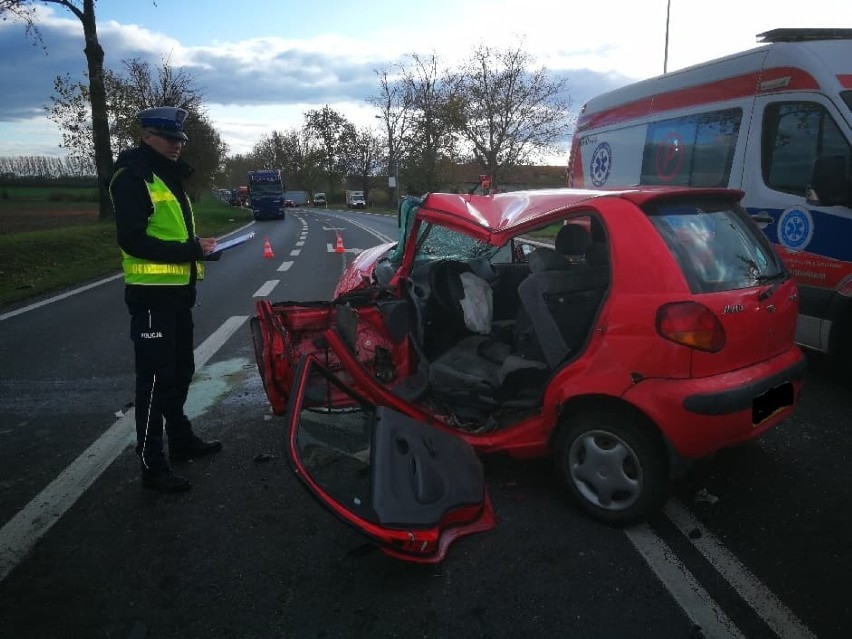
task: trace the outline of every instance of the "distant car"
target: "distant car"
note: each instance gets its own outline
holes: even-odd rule
[[[439,562],[454,538],[492,527],[494,519],[477,453],[503,452],[521,459],[551,456],[564,487],[587,513],[606,524],[624,525],[646,519],[664,504],[672,479],[691,461],[758,436],[791,416],[806,374],[803,352],[793,343],[798,303],[796,284],[767,239],[738,203],[743,192],[724,189],[638,187],[623,191],[545,190],[488,195],[433,194],[403,201],[399,242],[364,250],[341,276],[332,301],[259,303],[251,324],[256,360],[273,412],[286,416],[286,452],[297,475],[319,501],[394,557],[419,562]],[[558,227],[553,247],[533,246],[525,239],[531,231]]]
[[[286,208],[294,208],[295,206],[295,202],[291,199],[285,199],[282,205]]]
[[[326,197],[324,193],[315,193],[313,200],[313,205],[327,205],[327,201]]]

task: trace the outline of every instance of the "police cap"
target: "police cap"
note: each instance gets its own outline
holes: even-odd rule
[[[137,118],[142,128],[151,130],[158,135],[186,141],[189,139],[184,132],[184,122],[187,118],[188,112],[184,109],[168,106],[161,106],[142,110],[137,113]]]

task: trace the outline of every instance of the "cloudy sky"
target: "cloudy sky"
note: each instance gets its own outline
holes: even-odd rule
[[[778,27],[852,27],[852,3],[823,0],[616,0],[577,2],[546,0],[432,0],[402,3],[368,0],[101,0],[96,6],[100,41],[106,53],[105,66],[119,70],[122,59],[148,59],[155,67],[165,58],[192,73],[205,96],[211,118],[232,153],[245,152],[265,133],[302,126],[305,112],[328,104],[359,126],[377,126],[376,111],[364,101],[379,92],[375,69],[389,69],[408,53],[437,54],[449,67],[463,61],[479,43],[500,47],[522,45],[553,76],[567,77],[570,99],[576,110],[592,95],[663,72],[667,3],[671,1],[668,71],[755,46],[755,34]],[[0,155],[63,155],[58,127],[44,117],[57,74],[82,80],[86,68],[81,25],[71,13],[60,7],[34,2],[42,8],[39,21],[45,48],[34,46],[18,22],[0,21]]]

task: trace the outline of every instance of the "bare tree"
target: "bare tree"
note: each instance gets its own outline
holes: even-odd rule
[[[345,172],[345,168],[342,160],[346,150],[347,143],[351,142],[355,127],[342,115],[327,105],[320,110],[310,110],[305,115],[305,127],[313,139],[317,141],[324,171],[328,186],[329,195],[340,190]]]
[[[406,152],[406,143],[409,139],[413,125],[414,111],[410,93],[406,91],[401,79],[404,70],[401,65],[396,65],[398,76],[393,79],[388,70],[377,70],[380,89],[378,94],[367,98],[367,102],[379,109],[379,114],[375,117],[382,120],[385,128],[387,139],[387,154],[385,158],[386,176],[398,175],[400,164]],[[388,194],[389,200],[393,200],[393,190],[388,186]],[[398,196],[400,187],[398,183],[396,189]]]
[[[227,149],[206,115],[203,105],[203,94],[194,86],[195,78],[183,70],[173,68],[165,58],[155,72],[149,63],[134,58],[122,62],[125,71],[120,75],[107,68],[104,72],[111,140],[111,147],[120,150],[133,146],[139,139],[140,131],[135,116],[138,111],[154,106],[169,105],[186,109],[189,113],[185,126],[190,142],[181,156],[195,168],[195,175],[187,184],[188,191],[196,197],[212,183],[212,176],[220,170]],[[89,96],[87,83],[72,82],[68,76],[55,79],[56,96],[51,97],[52,105],[46,108],[49,118],[58,124],[62,132],[62,145],[75,158],[91,157],[93,140],[89,117]]]
[[[270,134],[263,136],[254,146],[250,154],[256,160],[256,167],[266,167],[279,168],[283,171],[288,190],[307,190],[312,192],[322,179],[317,142],[313,140],[309,131],[304,127],[281,132],[273,130]]]
[[[95,163],[97,171],[100,204],[99,219],[110,219],[113,213],[107,187],[107,181],[112,174],[113,164],[109,130],[103,68],[104,52],[98,41],[96,17],[94,7],[96,0],[37,0],[44,4],[58,5],[65,8],[78,18],[83,26],[85,46],[84,50],[88,67],[89,90]],[[40,41],[41,37],[36,24],[35,0],[0,0],[0,15],[4,18],[9,15],[25,24],[28,35]]]
[[[452,80],[453,87],[449,108],[450,116],[462,140],[468,144],[472,157],[492,179],[492,183],[497,183],[502,169],[527,163],[556,148],[556,143],[565,139],[572,129],[569,117],[570,101],[567,96],[565,79],[550,81],[546,69],[530,70],[535,61],[519,47],[496,49],[480,44]]]
[[[373,178],[379,170],[383,145],[383,141],[370,129],[365,127],[354,131],[345,153],[346,173],[359,189],[363,191],[365,199],[369,202],[369,193]]]
[[[135,58],[122,61],[123,72],[117,73],[108,68],[104,70],[108,120],[111,147],[120,151],[135,144],[140,134],[134,116],[141,109],[164,105],[176,106],[187,110],[191,115],[190,119],[203,113],[203,94],[194,85],[195,77],[181,69],[174,69],[165,58],[154,74],[149,63]],[[51,105],[44,108],[49,116],[62,130],[62,147],[68,149],[72,155],[80,157],[93,154],[93,138],[90,119],[90,96],[87,83],[73,81],[67,74],[56,78],[54,84],[56,95],[50,97]]]
[[[401,80],[405,104],[410,105],[412,120],[411,132],[404,143],[409,150],[405,172],[406,190],[418,194],[439,189],[449,166],[456,158],[455,141],[453,137],[453,124],[448,107],[451,103],[449,76],[447,71],[439,69],[439,61],[435,53],[425,57],[410,53],[412,65],[404,68]]]

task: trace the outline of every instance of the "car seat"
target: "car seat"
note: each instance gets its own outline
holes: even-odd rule
[[[546,364],[541,361],[528,361],[514,354],[510,345],[493,339],[492,334],[473,331],[465,322],[460,300],[464,297],[465,279],[479,279],[471,270],[458,263],[449,262],[444,265],[436,265],[436,273],[431,279],[434,294],[441,309],[443,321],[431,324],[430,331],[439,333],[442,340],[451,342],[431,360],[428,372],[429,391],[432,397],[449,406],[457,416],[476,418],[499,406],[516,399],[523,405],[534,405],[538,400],[538,395],[531,401],[523,396],[523,390],[532,386],[540,387],[548,372]],[[429,340],[434,343],[437,337]]]
[[[608,248],[605,242],[592,242],[590,231],[579,225],[564,225],[557,236],[556,249],[573,268],[533,272],[519,285],[519,294],[523,308],[528,316],[543,356],[549,367],[554,370],[583,343],[609,280]]]

